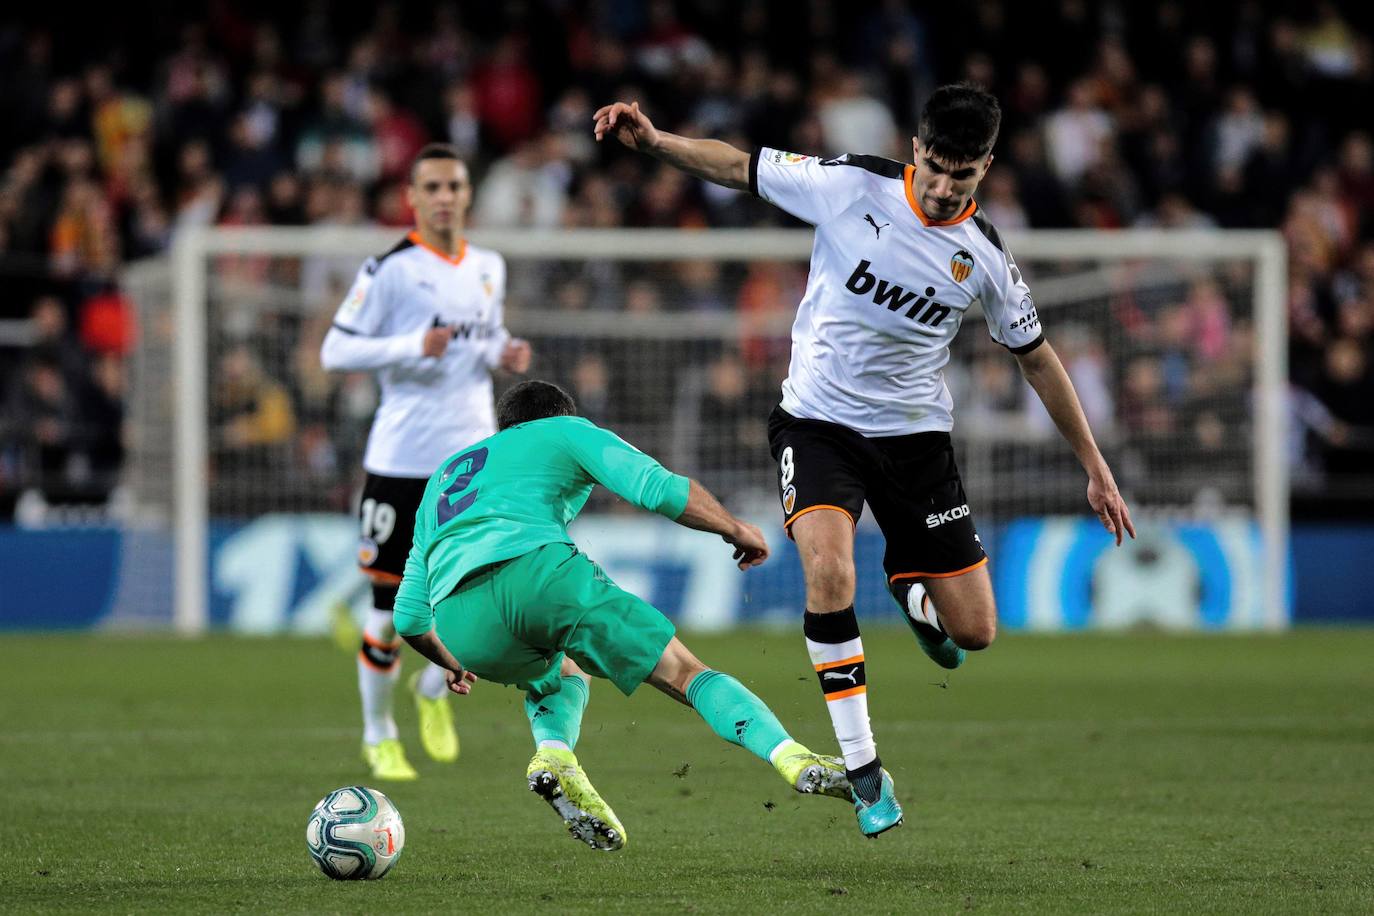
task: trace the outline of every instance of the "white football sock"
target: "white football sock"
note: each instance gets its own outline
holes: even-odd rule
[[[923,585],[919,583],[913,583],[907,595],[907,609],[910,616],[916,621],[925,623],[942,633],[944,632],[934,605]]]
[[[374,744],[387,739],[397,739],[399,734],[392,712],[392,694],[401,669],[399,657],[400,642],[394,628],[391,611],[373,608],[369,611],[364,629],[363,644],[357,659],[358,683],[362,708],[365,744]]]
[[[857,637],[836,643],[819,642],[807,637],[806,642],[809,655],[820,680],[834,731],[848,770],[855,770],[877,759],[876,743],[871,728],[867,702],[862,641]]]
[[[443,698],[448,692],[447,679],[447,669],[431,662],[420,674],[417,685],[418,692],[423,696],[431,700]]]

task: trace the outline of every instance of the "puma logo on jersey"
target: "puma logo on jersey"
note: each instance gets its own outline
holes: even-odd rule
[[[885,223],[881,225],[877,224],[873,216],[866,213],[865,216],[865,220],[875,229],[875,237],[880,238],[881,229],[890,226],[890,223]]]
[[[905,313],[905,317],[933,327],[938,325],[953,311],[950,307],[932,300],[937,291],[932,287],[926,287],[922,296],[903,287],[878,278],[868,270],[872,264],[867,260],[861,260],[845,284],[849,291],[861,296],[871,293],[873,302],[895,312],[911,305]]]
[[[926,518],[927,529],[933,529],[945,523],[969,516],[970,512],[968,505],[964,504],[938,513],[930,513]]]
[[[856,665],[847,672],[829,671],[823,673],[822,680],[847,680],[857,686],[856,674],[859,669]]]

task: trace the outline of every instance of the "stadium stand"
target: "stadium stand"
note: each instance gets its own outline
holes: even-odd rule
[[[139,329],[117,284],[122,264],[165,251],[179,228],[190,225],[406,225],[405,165],[427,139],[451,141],[469,158],[478,187],[472,218],[477,227],[739,227],[777,224],[786,217],[757,201],[692,182],[650,160],[590,142],[591,111],[614,98],[638,98],[661,126],[679,132],[818,153],[863,152],[908,159],[916,111],[936,83],[966,78],[988,86],[1004,103],[1004,130],[980,204],[999,227],[1280,227],[1288,242],[1293,488],[1298,513],[1374,511],[1374,149],[1366,114],[1374,77],[1368,6],[1325,2],[1284,8],[1243,0],[1202,5],[981,2],[919,12],[892,1],[850,18],[823,4],[653,2],[610,5],[536,2],[469,10],[450,4],[415,18],[401,5],[310,4],[248,14],[225,2],[101,34],[99,54],[50,24],[0,29],[0,283],[0,520],[31,490],[50,503],[105,501],[118,484],[125,360]],[[250,467],[272,449],[298,456],[304,472],[333,480],[324,508],[344,508],[357,446],[340,433],[366,422],[356,380],[323,377],[310,359],[325,326],[303,321],[271,366],[243,345],[224,348],[219,370],[237,381],[216,403],[216,462]],[[1205,447],[1221,430],[1190,408],[1190,394],[1243,349],[1217,290],[1199,282],[1176,300],[1127,312],[1129,351],[1086,356],[1114,366],[1102,394],[1141,435],[1185,431]],[[766,263],[725,285],[719,266],[701,263],[624,284],[581,271],[511,285],[512,307],[536,298],[563,308],[654,312],[791,310],[801,278]],[[754,442],[786,350],[762,338],[711,358],[707,398],[722,440]],[[632,426],[646,409],[613,362],[594,354],[549,357],[595,419]],[[300,282],[325,322],[356,264],[303,263]],[[277,263],[240,256],[216,264],[219,274],[248,284],[269,282]],[[998,367],[978,365],[989,410],[998,408]]]

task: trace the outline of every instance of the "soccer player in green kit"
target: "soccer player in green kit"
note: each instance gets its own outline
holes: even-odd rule
[[[615,435],[576,415],[572,398],[552,383],[527,380],[508,391],[497,404],[498,433],[447,459],[429,479],[416,519],[414,540],[393,612],[396,630],[422,655],[447,669],[451,691],[466,695],[475,676],[523,688],[536,751],[527,771],[528,786],[555,808],[573,837],[599,850],[616,851],[627,842],[623,826],[589,781],[574,755],[592,676],[606,678],[627,695],[646,682],[696,711],[717,735],[767,761],[798,792],[853,799],[842,758],[815,754],[789,736],[770,709],[735,678],[705,666],[675,637],[673,624],[649,603],[617,587],[594,562],[576,548],[566,529],[598,482],[633,504],[695,529],[717,534],[732,546],[741,571],[764,562],[769,548],[759,529],[734,517],[699,483],[674,474]]]

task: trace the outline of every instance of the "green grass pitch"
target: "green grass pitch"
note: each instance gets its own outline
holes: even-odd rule
[[[695,716],[647,687],[628,701],[604,683],[595,684],[578,756],[628,828],[628,849],[610,856],[575,844],[522,781],[531,746],[516,691],[485,683],[458,704],[464,756],[449,768],[423,758],[408,703],[397,704],[404,738],[423,779],[386,787],[405,818],[408,845],[394,872],[378,883],[334,883],[317,873],[306,852],[303,827],[314,802],[332,788],[361,781],[353,662],[323,641],[5,636],[0,713],[0,774],[5,796],[0,910],[149,912],[844,913],[942,912],[1325,913],[1374,911],[1374,631],[1306,631],[1269,637],[1005,637],[949,679],[920,655],[905,629],[866,632],[874,732],[906,809],[906,826],[870,842],[858,835],[852,810],[838,800],[797,796],[751,755],[716,739]],[[738,675],[766,700],[798,738],[827,751],[834,741],[798,632],[749,631],[686,640],[709,663]]]

